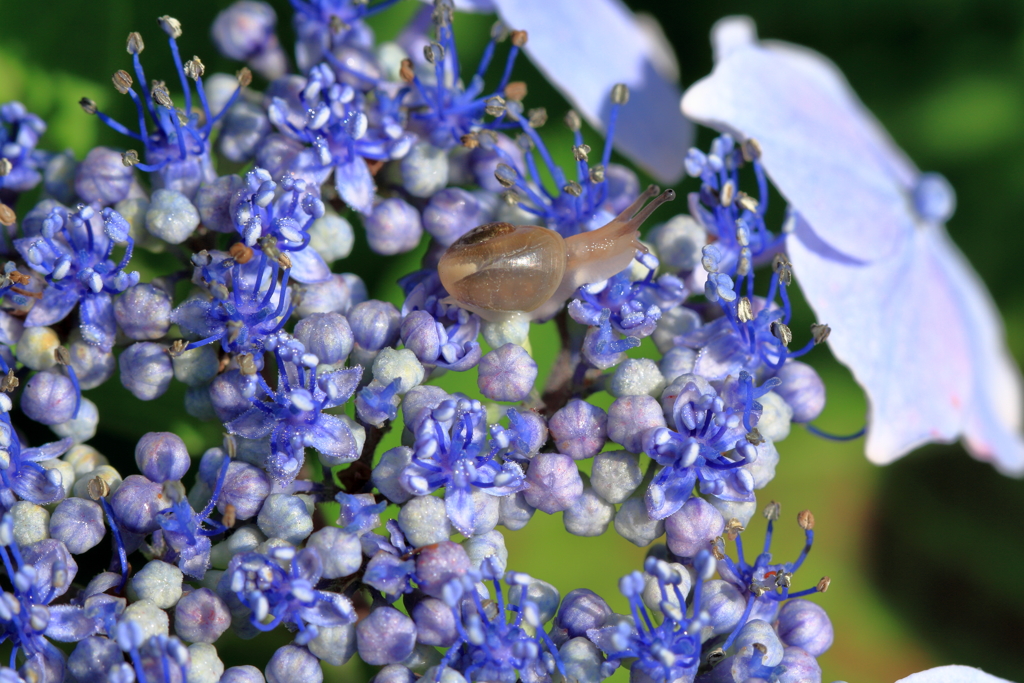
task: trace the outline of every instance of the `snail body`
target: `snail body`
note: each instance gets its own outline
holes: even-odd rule
[[[553,230],[537,226],[516,226],[506,223],[490,223],[474,228],[450,246],[438,262],[438,271],[442,284],[450,295],[448,301],[477,314],[485,320],[496,322],[524,313],[535,319],[544,319],[554,314],[579,286],[607,279],[626,268],[633,259],[637,250],[647,251],[638,238],[638,229],[658,206],[676,197],[671,189],[662,193],[652,184],[640,197],[613,220],[599,229],[564,238]]]

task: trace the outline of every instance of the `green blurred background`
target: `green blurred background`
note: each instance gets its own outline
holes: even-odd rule
[[[833,579],[830,591],[816,599],[829,611],[835,627],[836,643],[820,660],[826,681],[841,679],[855,683],[889,683],[920,669],[947,663],[971,664],[1016,681],[1024,678],[1024,482],[1001,477],[954,446],[926,448],[887,468],[872,467],[863,456],[863,442],[835,443],[815,439],[798,427],[782,445],[777,478],[758,498],[783,502],[783,519],[774,548],[778,559],[794,558],[803,540],[794,513],[809,507],[817,516],[817,544],[796,580],[801,588],[827,574]],[[1024,360],[1024,286],[1019,265],[1024,244],[1024,3],[992,0],[891,1],[853,0],[843,3],[790,0],[704,3],[631,0],[630,6],[658,17],[679,58],[684,87],[711,70],[708,30],[719,17],[740,12],[755,17],[761,35],[815,47],[836,61],[862,98],[921,168],[943,172],[958,190],[959,208],[948,229],[988,284],[1005,317],[1010,347],[1018,361]],[[80,156],[97,143],[123,148],[127,142],[79,110],[77,99],[87,95],[121,120],[130,120],[127,98],[120,98],[110,85],[110,74],[131,64],[123,44],[128,31],[141,30],[149,48],[143,57],[149,76],[173,81],[173,67],[154,18],[167,12],[182,20],[182,55],[199,54],[211,72],[239,67],[215,54],[206,33],[214,15],[228,2],[169,2],[165,0],[50,0],[40,3],[0,1],[0,102],[18,98],[50,124],[43,149],[73,149]],[[559,517],[538,513],[526,531],[506,533],[512,567],[554,583],[563,591],[586,586],[607,597],[618,612],[626,608],[615,587],[619,576],[639,567],[645,553],[610,532],[597,539],[566,535]],[[194,457],[219,440],[219,425],[198,423],[184,415],[179,389],[148,405],[131,399],[116,381],[88,394],[100,406],[102,431],[92,443],[129,472],[134,441],[147,430],[171,430],[184,436]],[[823,348],[810,357],[829,386],[829,404],[819,426],[844,434],[864,425],[864,395]],[[369,253],[357,227],[357,251],[334,270],[360,272],[376,297],[401,302],[395,279],[416,266],[418,254],[385,261]],[[569,107],[526,60],[520,60],[514,77],[530,84],[529,106],[546,106],[556,122]],[[475,63],[492,18],[460,15],[455,26],[464,63]],[[253,643],[219,643],[225,662],[264,665],[283,633]],[[407,0],[372,21],[380,39],[390,39],[418,4]],[[550,364],[558,338],[548,325],[532,333],[533,346],[542,369]],[[541,132],[560,160],[569,160],[570,138],[562,126],[551,124]],[[370,668],[352,663],[340,669],[325,667],[329,680],[360,682],[373,674]],[[283,43],[291,47],[290,9],[286,0],[275,0]],[[442,378],[448,390],[474,391],[472,377]],[[153,274],[167,266],[162,260],[139,257],[140,266]],[[759,516],[746,534],[756,544],[765,527]],[[813,319],[804,308],[793,329],[804,329]],[[607,407],[612,397],[599,393],[594,401]],[[712,134],[701,130],[699,144],[705,148]],[[398,430],[393,430],[385,445],[397,443]],[[687,180],[678,189],[692,191],[696,183]],[[652,355],[647,343],[635,354]]]

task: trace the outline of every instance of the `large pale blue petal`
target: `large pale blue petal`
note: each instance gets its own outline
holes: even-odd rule
[[[919,172],[859,100],[837,68],[826,58],[805,48],[778,43],[762,44],[754,43],[744,47],[733,45],[724,51],[727,56],[716,64],[712,73],[689,88],[682,99],[683,112],[697,122],[731,133],[741,141],[752,137],[760,143],[765,170],[784,197],[797,208],[823,240],[838,251],[860,260],[871,260],[899,250],[902,241],[909,238],[917,222],[911,210],[911,192]],[[731,29],[727,19],[716,26],[716,34]]]
[[[660,73],[670,71],[661,65],[675,62],[670,49],[619,0],[492,0],[501,17],[511,28],[527,30],[529,38],[524,49],[532,61],[586,119],[599,130],[605,130],[608,122],[611,90],[616,83],[625,83],[630,89],[630,102],[621,108],[615,132],[615,147],[660,181],[673,184],[682,177],[685,152],[693,140],[693,128],[679,112],[679,89],[675,78],[668,79]]]
[[[307,246],[301,250],[285,252],[291,261],[290,277],[295,281],[306,284],[323,282],[331,278],[331,270],[319,253],[311,247]]]
[[[949,665],[931,669],[911,675],[896,682],[899,683],[1011,683],[1008,680],[996,677],[972,667],[957,665]]]
[[[117,326],[114,315],[112,298],[110,294],[106,292],[83,297],[79,310],[80,324],[80,330],[83,340],[106,351],[110,351],[113,347],[116,338]]]
[[[276,423],[275,418],[264,411],[254,406],[237,418],[226,424],[227,431],[231,434],[250,439],[260,439],[270,434]]]
[[[61,642],[77,642],[86,637],[96,634],[99,630],[100,624],[86,615],[83,608],[75,605],[56,605],[49,607],[50,620],[45,631],[46,637]]]
[[[323,461],[331,466],[353,461],[357,459],[360,454],[357,443],[350,427],[341,419],[333,415],[322,413],[318,417],[315,423],[304,430],[302,434],[304,445],[313,448],[319,452]]]

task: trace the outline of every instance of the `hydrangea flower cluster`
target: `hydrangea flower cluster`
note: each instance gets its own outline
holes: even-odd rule
[[[755,559],[745,553],[745,534],[793,424],[810,424],[825,408],[825,384],[802,358],[857,316],[794,331],[790,291],[806,251],[849,265],[842,246],[791,224],[819,220],[816,206],[794,193],[785,227],[768,221],[769,176],[787,193],[792,181],[775,138],[722,132],[706,151],[691,149],[678,163],[698,185],[687,194],[687,214],[663,215],[674,191],[642,190],[638,174],[611,158],[631,97],[629,85],[580,74],[601,87],[609,109],[600,156],[584,141],[581,114],[568,112],[573,168],[562,169],[544,140],[545,109],[527,107],[527,85],[511,78],[535,27],[495,25],[477,70],[466,79],[455,47],[453,0],[426,5],[396,42],[377,44],[363,19],[392,1],[292,0],[298,42],[292,72],[269,5],[241,0],[220,14],[212,30],[218,48],[268,79],[264,93],[254,91],[251,71],[208,75],[199,57],[181,61],[179,21],[161,16],[181,90],[144,78],[140,32],[126,39],[133,70],[114,73],[112,86],[137,106],[134,127],[115,121],[86,97],[80,104],[143,151],[94,148],[80,162],[36,148],[46,125],[17,102],[0,105],[0,221],[10,239],[0,294],[0,638],[13,646],[3,682],[246,683],[323,680],[323,669],[356,657],[378,669],[376,683],[498,681],[598,683],[624,666],[636,682],[822,681],[817,658],[833,644],[832,622],[817,599],[831,580],[796,576],[813,544],[815,519],[808,510],[796,516],[807,543],[794,562],[779,562],[770,551],[780,504],[763,506],[769,529]],[[537,512],[561,515],[567,533],[587,537],[613,531],[648,552],[644,566],[619,582],[631,611],[620,615],[586,586],[566,593],[514,569],[501,530],[525,528]],[[189,416],[223,425],[224,443],[193,455],[175,433],[147,432],[135,446],[135,472],[90,447],[101,413],[86,392],[111,380],[118,368],[121,385],[139,401],[153,401],[181,382]],[[372,300],[358,275],[340,272],[356,238],[346,215],[361,223],[371,250],[393,256],[431,241],[422,269],[403,276],[404,302]],[[283,629],[294,637],[264,668],[222,665],[215,644],[227,632],[248,638]],[[564,346],[542,392],[529,338],[532,323],[554,318]],[[135,250],[166,251],[179,261],[174,271],[146,282],[129,267]],[[938,230],[951,189],[935,180],[921,190],[920,216]],[[981,426],[964,432],[1013,470],[1014,450]],[[446,372],[475,374],[481,397],[450,393],[434,381]],[[31,448],[19,428],[26,420],[48,425],[58,440]],[[102,555],[109,571],[80,577],[75,557]],[[403,444],[378,453],[384,434],[400,424]],[[649,338],[659,360],[627,355]],[[638,229],[658,209],[660,222],[640,241]],[[473,6],[515,16],[511,6],[476,1]],[[18,200],[39,184],[43,197],[32,207]],[[218,176],[221,157],[244,171]],[[685,101],[696,110],[709,96],[700,90]],[[639,40],[626,18],[623,40]]]

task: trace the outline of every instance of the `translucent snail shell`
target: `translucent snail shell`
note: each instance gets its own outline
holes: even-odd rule
[[[471,230],[450,246],[439,261],[438,270],[442,284],[450,295],[448,301],[473,312],[490,321],[499,321],[517,313],[530,313],[532,318],[540,319],[552,316],[579,286],[607,279],[625,269],[633,259],[637,250],[646,251],[638,239],[638,229],[658,206],[676,197],[672,189],[659,194],[658,187],[652,185],[616,218],[601,228],[563,239],[556,231],[536,226],[516,226],[506,223],[489,223]]]

